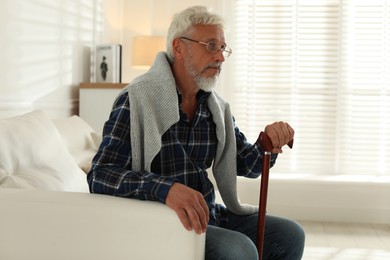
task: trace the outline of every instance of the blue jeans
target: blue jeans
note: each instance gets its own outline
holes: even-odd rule
[[[228,212],[229,223],[224,227],[219,227],[208,225],[206,233],[206,260],[220,259],[226,260],[231,259],[238,260],[247,260],[258,259],[256,244],[257,238],[257,214],[241,216]],[[263,259],[284,259],[293,260],[302,258],[305,239],[304,229],[296,222],[288,219],[266,215],[263,253]]]

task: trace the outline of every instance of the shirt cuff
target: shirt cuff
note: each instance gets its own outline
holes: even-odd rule
[[[172,186],[176,181],[176,179],[172,178],[164,178],[162,177],[158,179],[152,190],[152,193],[153,195],[156,199],[157,200],[163,203],[165,203],[166,199],[167,196],[169,191]]]

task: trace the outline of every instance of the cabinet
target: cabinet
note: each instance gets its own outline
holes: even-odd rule
[[[112,108],[113,103],[115,99],[120,92],[128,83],[80,83],[79,88],[79,116],[89,124],[91,125],[94,130],[98,133],[102,133],[103,128],[104,124],[108,118]]]

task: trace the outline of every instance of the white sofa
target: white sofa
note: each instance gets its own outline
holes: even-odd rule
[[[43,112],[36,111],[7,119],[0,119],[0,259],[13,260],[24,259],[55,260],[64,259],[112,259],[204,259],[205,235],[198,235],[193,231],[185,230],[173,210],[158,202],[142,201],[95,194],[89,194],[85,173],[92,158],[96,152],[100,137],[93,132],[92,128],[77,116],[51,121]]]

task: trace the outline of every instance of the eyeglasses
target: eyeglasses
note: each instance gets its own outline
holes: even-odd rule
[[[215,54],[219,52],[220,51],[223,53],[224,57],[228,57],[232,54],[232,50],[225,44],[223,44],[220,46],[217,45],[219,44],[213,41],[205,42],[195,40],[185,37],[180,37],[180,39],[184,39],[189,41],[198,43],[206,46],[207,51],[213,54]]]

